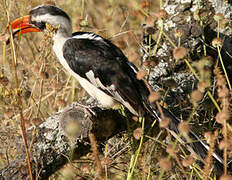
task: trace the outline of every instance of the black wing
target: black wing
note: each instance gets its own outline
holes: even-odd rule
[[[137,69],[134,65],[130,63],[119,48],[114,45],[109,41],[104,39],[100,40],[88,39],[81,39],[73,38],[66,41],[63,48],[63,55],[70,67],[73,71],[93,84],[94,83],[87,77],[87,73],[92,71],[95,79],[99,79],[102,85],[97,86],[115,99],[123,104],[123,101],[127,102],[137,111],[139,115],[144,115],[144,102],[146,102],[149,92],[144,82],[136,79],[136,73]]]

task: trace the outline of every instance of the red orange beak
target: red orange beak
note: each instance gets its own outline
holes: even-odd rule
[[[40,32],[41,30],[35,27],[34,27],[29,23],[30,17],[28,14],[27,16],[21,17],[15,20],[10,24],[10,28],[13,30],[16,30],[12,33],[15,35],[15,34],[19,35],[24,34],[30,32]]]

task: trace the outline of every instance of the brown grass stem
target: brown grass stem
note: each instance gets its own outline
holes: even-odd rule
[[[98,176],[100,180],[104,180],[103,171],[101,163],[99,156],[99,153],[96,139],[95,135],[92,133],[89,134],[89,139],[91,144],[91,148],[93,152],[94,157],[96,165],[96,170],[98,174]]]
[[[225,75],[226,80],[229,87],[229,90],[231,90],[231,85],[228,77],[227,72],[224,65],[221,54],[219,45],[217,45],[217,49],[219,57],[223,70],[223,71]]]
[[[158,37],[156,41],[156,44],[153,51],[152,55],[155,56],[156,55],[159,44],[160,43],[163,32],[164,24],[164,20],[162,19],[160,19],[160,23],[161,23],[159,30],[160,30]]]
[[[137,149],[135,154],[135,158],[132,159],[135,161],[132,161],[132,167],[129,169],[128,174],[127,180],[131,180],[136,166],[138,159],[139,155],[141,151],[144,137],[144,134],[141,135],[143,136],[141,136],[139,145],[138,149]],[[143,117],[141,117],[142,123],[142,132],[144,132],[145,118]]]
[[[26,134],[25,119],[23,113],[23,109],[21,96],[20,92],[17,92],[16,97],[17,95],[18,107],[20,113],[21,125],[21,134],[23,138],[25,150],[26,154],[28,170],[29,174],[31,180],[33,180],[32,169],[30,159],[30,153],[28,147]],[[15,48],[13,40],[13,35],[11,31],[10,34],[10,42],[12,58],[12,63],[14,71],[15,80],[16,86],[16,90],[19,90],[19,82],[17,72],[17,60],[16,55]]]

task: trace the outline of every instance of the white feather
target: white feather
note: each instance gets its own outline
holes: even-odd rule
[[[84,39],[97,40],[104,41],[103,38],[93,33],[84,33],[82,34],[73,36],[73,38],[80,39]]]

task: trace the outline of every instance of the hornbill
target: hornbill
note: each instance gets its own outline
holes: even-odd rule
[[[70,17],[61,9],[52,5],[40,5],[31,10],[28,15],[15,20],[11,24],[11,29],[14,30],[13,34],[23,34],[29,32],[40,32],[38,31],[48,32],[47,27],[47,23],[57,28],[53,35],[53,49],[57,57],[66,70],[73,75],[80,84],[88,93],[91,96],[98,100],[104,107],[109,108],[114,106],[119,103],[125,106],[134,116],[142,117],[147,113],[149,113],[160,122],[162,120],[161,113],[155,105],[149,102],[148,97],[150,93],[148,88],[143,80],[138,80],[136,76],[138,70],[135,65],[130,62],[120,49],[108,40],[96,34],[87,32],[78,32],[72,33],[72,27]],[[187,144],[202,158],[206,157],[209,146],[191,131],[188,134],[193,141]],[[178,134],[179,132],[177,127],[180,121],[170,112],[166,109],[162,108],[163,114],[171,120],[167,128],[172,133]],[[222,158],[215,153],[212,154],[215,159],[217,164],[222,165],[223,161]]]

